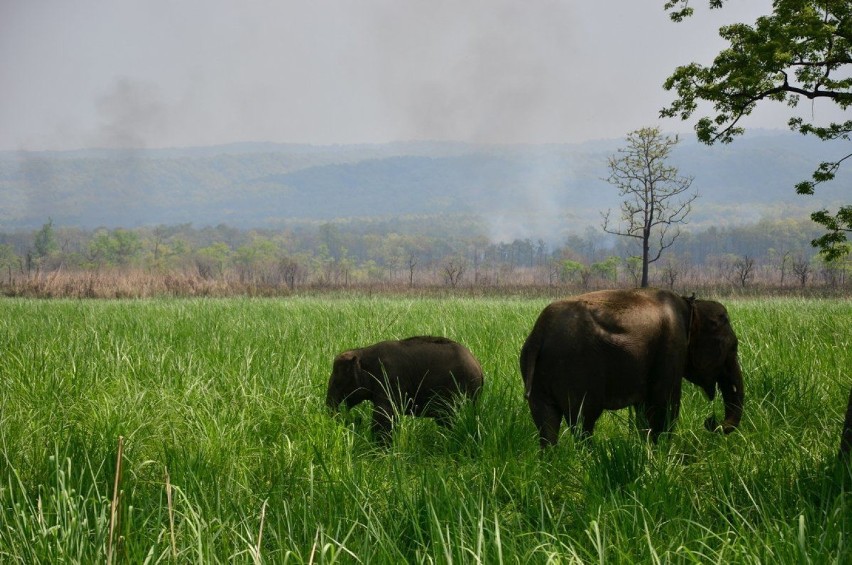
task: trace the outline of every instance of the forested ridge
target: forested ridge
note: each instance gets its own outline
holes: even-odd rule
[[[139,150],[93,150],[62,152],[8,152],[0,154],[0,226],[4,230],[39,227],[50,217],[58,226],[127,228],[150,225],[191,223],[197,226],[214,226],[222,223],[241,228],[279,227],[292,220],[327,220],[343,218],[383,218],[416,214],[468,213],[512,228],[504,233],[494,233],[493,238],[533,237],[555,242],[568,233],[599,223],[599,212],[617,203],[615,192],[604,182],[606,158],[620,144],[619,139],[572,145],[486,146],[455,143],[405,143],[377,145],[311,146],[266,144],[240,144],[206,148]],[[806,175],[814,160],[825,155],[826,147],[807,138],[786,133],[762,132],[735,145],[708,148],[684,138],[671,159],[684,174],[693,176],[701,198],[693,216],[693,223],[713,225],[756,220],[782,205],[815,207],[817,200],[800,198],[787,189],[791,179]],[[850,180],[840,180],[819,193],[820,203],[838,201]]]

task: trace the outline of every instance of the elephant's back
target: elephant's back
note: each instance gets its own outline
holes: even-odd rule
[[[628,365],[648,358],[648,352],[657,350],[672,324],[677,323],[677,313],[667,300],[661,301],[653,292],[611,291],[599,291],[551,303],[542,313],[534,330],[540,350],[545,352],[546,357],[555,357],[565,362],[573,362],[591,355],[602,359],[603,364]]]
[[[554,302],[546,308],[550,326],[564,329],[574,334],[585,332],[591,332],[600,336],[629,336],[633,334],[649,335],[661,326],[666,324],[674,315],[673,309],[667,307],[671,301],[668,292],[651,289],[635,289],[631,290],[607,290],[597,291]]]
[[[478,389],[482,384],[484,378],[480,363],[468,348],[462,344],[445,337],[444,336],[414,336],[396,341],[383,342],[376,345],[376,354],[386,367],[392,367],[400,374],[423,376],[429,380],[435,379],[439,380],[448,378],[450,375],[466,388]]]
[[[455,359],[469,363],[476,368],[480,368],[479,362],[465,345],[445,337],[439,336],[423,335],[425,336],[414,336],[398,341],[400,349],[403,354],[434,359],[439,363],[443,360]]]

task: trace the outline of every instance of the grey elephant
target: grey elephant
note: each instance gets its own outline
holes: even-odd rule
[[[710,400],[714,399],[717,386],[721,391],[725,407],[725,419],[718,425],[713,415],[705,421],[706,428],[730,433],[740,424],[744,400],[743,381],[737,354],[738,341],[723,305],[715,301],[686,298],[664,289],[600,290],[551,303],[542,311],[521,350],[520,367],[532,416],[539,433],[541,447],[556,444],[563,416],[571,428],[582,435],[590,435],[602,411],[635,406],[650,429],[650,436],[655,442],[661,433],[671,429],[679,411],[683,378],[699,386]]]
[[[396,341],[385,341],[361,348],[343,352],[335,358],[329,382],[326,403],[331,410],[337,410],[342,402],[350,408],[366,400],[373,402],[372,430],[375,438],[383,442],[388,441],[395,417],[399,414],[432,417],[441,425],[449,424],[448,404],[456,397],[468,397],[475,400],[481,390],[484,380],[480,363],[465,346],[446,338],[431,336],[418,336]]]

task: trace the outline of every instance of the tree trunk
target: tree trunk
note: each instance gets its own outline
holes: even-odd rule
[[[646,288],[649,284],[648,280],[649,276],[649,234],[646,233],[643,238],[642,270],[641,288]]]

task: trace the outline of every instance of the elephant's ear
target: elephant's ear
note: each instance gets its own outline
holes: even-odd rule
[[[364,385],[359,357],[355,351],[347,351],[339,356],[339,360],[343,365],[345,373],[352,379],[353,384],[357,387],[363,387]]]
[[[693,309],[689,352],[692,366],[698,370],[715,372],[719,371],[731,352],[736,356],[737,339],[731,327],[727,311],[718,301],[697,301]]]

